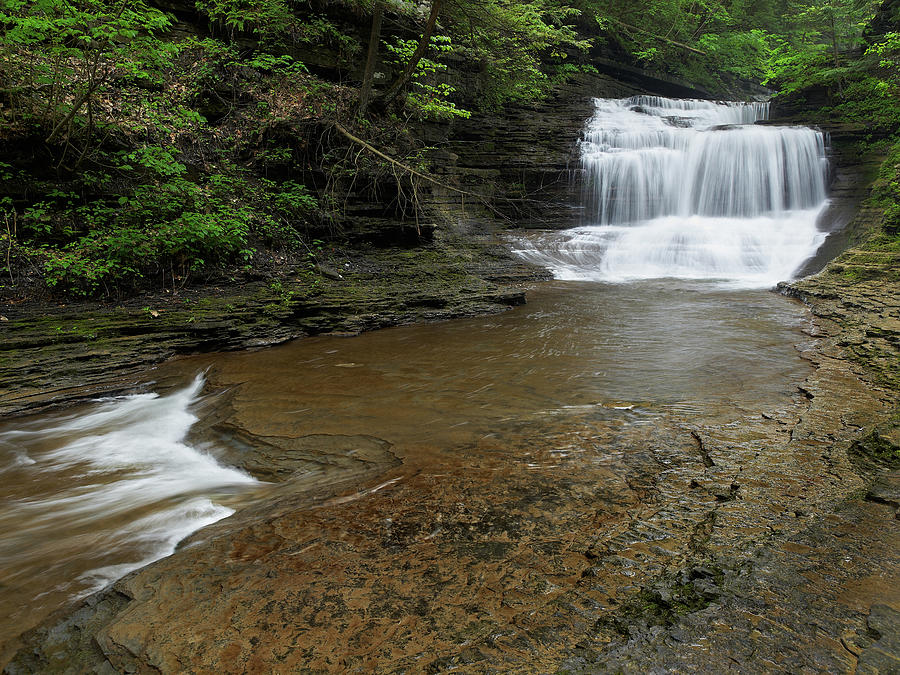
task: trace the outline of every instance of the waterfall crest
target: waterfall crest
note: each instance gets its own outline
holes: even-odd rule
[[[813,128],[756,126],[752,122],[768,117],[768,104],[684,100],[642,96],[625,99],[595,99],[595,114],[588,123],[580,146],[584,176],[585,226],[546,236],[521,246],[520,255],[551,268],[558,278],[615,281],[666,277],[725,280],[747,286],[768,286],[788,277],[817,250],[825,235],[817,230],[816,221],[826,202],[827,163],[823,135]]]

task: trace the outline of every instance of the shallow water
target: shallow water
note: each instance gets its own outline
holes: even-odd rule
[[[4,591],[3,636],[8,639],[61,605],[174,550],[175,543],[195,529],[222,518],[266,488],[245,474],[223,465],[216,443],[200,444],[189,432],[198,419],[215,412],[231,428],[260,436],[293,437],[326,434],[374,436],[392,443],[395,454],[422,465],[440,463],[440,455],[526,425],[532,434],[568,415],[594,414],[628,425],[651,424],[658,415],[729,417],[788,399],[809,369],[796,350],[806,316],[798,304],[766,291],[728,291],[707,283],[660,281],[623,285],[553,282],[530,292],[528,305],[500,315],[383,330],[352,338],[324,337],[306,339],[264,351],[195,356],[170,362],[151,376],[179,384],[162,396],[148,393],[104,401],[61,415],[9,422],[0,427],[0,462],[6,495],[0,513],[0,578]],[[228,390],[226,410],[211,396],[201,398],[199,373],[206,371],[213,390]],[[341,480],[340,467],[318,474],[317,481]],[[219,432],[219,446],[229,440]]]
[[[786,393],[807,371],[794,346],[805,315],[796,303],[766,291],[724,291],[709,284],[665,281],[623,285],[553,282],[529,294],[529,305],[504,314],[431,325],[394,328],[350,339],[321,337],[300,341],[268,351],[183,359],[177,365],[187,374],[212,365],[211,378],[220,385],[237,386],[242,420],[262,419],[273,434],[308,428],[310,433],[374,434],[396,443],[420,443],[424,435],[439,444],[490,431],[498,422],[586,405],[647,408],[675,407],[699,412],[713,406],[751,408]]]
[[[4,486],[4,499],[0,507],[0,584],[3,590],[3,610],[0,614],[0,643],[67,601],[90,594],[130,571],[172,553],[179,541],[194,531],[232,514],[235,497],[257,487],[259,482],[244,473],[225,466],[184,440],[197,418],[195,411],[205,379],[197,375],[185,379],[184,386],[164,396],[148,393],[106,399],[59,414],[16,420],[0,425],[0,478]]]

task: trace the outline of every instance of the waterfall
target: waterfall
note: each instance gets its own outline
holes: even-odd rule
[[[815,224],[826,203],[827,166],[823,135],[813,128],[757,126],[752,123],[768,117],[768,104],[665,99],[660,97],[641,96],[624,99],[595,99],[595,114],[587,124],[580,147],[584,178],[585,225],[524,242],[518,253],[551,269],[558,278],[611,281],[659,278],[718,279],[739,285],[765,287],[789,277],[818,248],[825,236]]]

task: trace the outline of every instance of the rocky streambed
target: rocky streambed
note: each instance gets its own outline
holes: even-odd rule
[[[372,328],[496,312],[524,302],[524,285],[541,274],[511,259],[488,228],[475,237],[449,227],[423,248],[371,248],[323,257],[318,267],[289,263],[267,280],[247,280],[240,292],[153,296],[114,308],[27,306],[3,307],[0,411],[11,414],[140,386],[173,386],[209,366],[209,387],[222,393],[192,433],[193,441],[224,446],[222,459],[272,484],[232,516],[194,534],[174,553],[55,615],[4,647],[5,672],[516,672],[779,671],[894,672],[900,663],[900,560],[898,426],[900,292],[895,255],[852,248],[817,275],[779,289],[807,305],[767,293],[732,298],[708,315],[701,304],[682,322],[665,288],[650,289],[660,303],[650,314],[637,297],[594,307],[594,325],[560,300],[515,311],[568,316],[568,332],[538,331],[527,351],[501,328],[511,315],[432,327],[457,336],[449,343],[409,328],[400,357],[383,355],[398,335],[382,331],[366,342],[336,339]],[[300,345],[206,360],[183,354],[261,347],[313,334],[326,357]],[[706,333],[755,333],[765,324],[762,341],[704,346],[692,341]],[[578,325],[596,333],[581,351],[570,347]],[[487,344],[477,355],[481,366],[467,369],[466,344]],[[447,370],[421,376],[420,351]],[[608,358],[585,370],[577,359],[606,353]],[[460,148],[456,161],[469,172],[477,163]],[[268,376],[253,377],[257,357],[268,363]],[[388,367],[386,363],[410,378],[398,388]],[[689,382],[711,395],[674,391]],[[539,368],[528,354],[539,354],[554,370]],[[584,372],[604,385],[584,387]],[[183,357],[147,371],[174,354]]]
[[[236,394],[209,429],[226,420],[248,445],[267,450],[243,457],[246,468],[279,483],[266,498],[195,534],[172,556],[138,571],[25,635],[6,672],[261,672],[440,672],[454,668],[464,672],[829,671],[892,672],[898,665],[900,547],[896,362],[900,303],[892,261],[866,262],[869,279],[846,273],[855,253],[851,250],[819,275],[782,289],[807,301],[812,316],[796,339],[805,361],[799,380],[762,374],[746,383],[720,384],[725,401],[708,407],[597,399],[557,408],[555,413],[486,421],[492,432],[466,435],[455,422],[436,426],[432,440],[412,444],[398,431],[393,443],[349,429],[339,415],[318,437],[273,410],[262,416],[255,396]],[[231,386],[247,380],[239,366],[223,366],[209,375],[213,385]],[[480,405],[477,395],[458,415],[469,420]],[[411,409],[412,420],[427,428],[430,419]]]

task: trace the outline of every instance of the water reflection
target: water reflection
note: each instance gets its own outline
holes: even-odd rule
[[[750,407],[792,391],[792,384],[806,375],[807,367],[793,348],[803,313],[792,301],[761,291],[721,291],[698,283],[646,282],[626,286],[573,283],[550,283],[530,295],[529,305],[505,314],[433,325],[390,329],[349,339],[321,337],[297,342],[268,351],[186,359],[172,365],[186,373],[213,364],[212,379],[220,385],[240,385],[235,423],[274,435],[313,433],[372,434],[397,444],[452,446],[494,431],[497,425],[581,406],[596,406],[609,411],[619,408],[658,409],[667,406],[686,412],[722,408]]]

